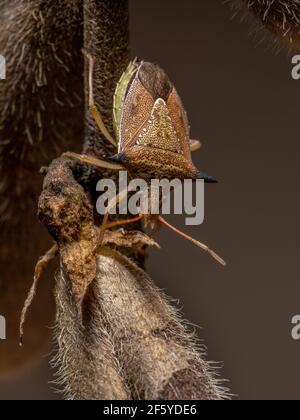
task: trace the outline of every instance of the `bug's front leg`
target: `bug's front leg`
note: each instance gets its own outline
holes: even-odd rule
[[[118,220],[110,223],[108,223],[108,216],[112,210],[113,209],[121,202],[126,198],[127,198],[128,193],[128,189],[126,188],[122,190],[116,195],[117,196],[109,200],[109,201],[106,208],[106,211],[102,225],[100,229],[102,231],[113,228],[119,227],[140,221],[144,218],[144,214],[139,214],[136,216],[127,218],[127,219]]]
[[[94,158],[90,156],[82,154],[78,154],[73,152],[67,152],[62,155],[65,157],[75,159],[85,164],[91,165],[102,169],[121,170],[125,170],[124,166],[119,164],[113,163],[96,158]]]

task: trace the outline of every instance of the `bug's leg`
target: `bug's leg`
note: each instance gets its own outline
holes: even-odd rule
[[[116,147],[118,147],[117,146],[116,142],[107,129],[102,118],[102,117],[95,104],[94,98],[93,87],[93,81],[94,63],[94,59],[91,54],[85,52],[85,54],[89,62],[89,108],[90,112],[94,119],[97,125],[101,132],[104,136],[110,143]]]
[[[79,154],[71,152],[67,152],[63,154],[63,156],[79,160],[80,162],[104,169],[119,170],[125,169],[123,165],[118,164],[110,162],[95,158],[92,157],[87,155]]]
[[[141,214],[135,217],[117,221],[105,224],[103,227],[105,230],[121,226],[137,222],[143,219],[145,215]]]
[[[20,346],[22,346],[23,342],[24,330],[24,326],[26,319],[28,311],[33,301],[36,294],[38,284],[41,277],[43,273],[51,261],[57,254],[59,249],[57,243],[51,247],[44,256],[40,258],[35,267],[34,280],[23,307],[21,315],[20,324]]]
[[[112,228],[121,226],[132,223],[137,222],[143,219],[144,215],[139,215],[133,218],[115,221],[115,222],[108,223],[109,214],[110,210],[126,197],[128,192],[127,188],[123,190],[115,197],[115,198],[109,201],[103,219],[102,224],[99,230],[99,236],[98,241],[97,250],[101,247],[103,240],[105,232],[105,230],[111,229]]]
[[[206,245],[198,241],[182,232],[178,229],[167,222],[163,217],[159,216],[158,218],[160,222],[171,230],[178,234],[184,238],[190,241],[198,247],[209,253],[213,258],[221,264],[221,265],[226,266],[226,262],[217,254]]]
[[[125,189],[118,193],[114,198],[109,201],[106,210],[102,224],[100,228],[100,235],[103,235],[104,230],[110,229],[116,227],[121,226],[140,221],[144,218],[144,214],[140,214],[134,217],[109,223],[107,223],[108,217],[109,214],[112,209],[125,198],[126,198],[128,193],[128,189],[126,187]]]
[[[197,151],[198,150],[202,147],[202,143],[200,141],[196,140],[190,139],[190,148],[191,152]]]
[[[97,248],[100,247],[101,247],[103,241],[104,235],[106,229],[105,227],[107,223],[109,218],[109,214],[107,210],[103,218],[102,225],[101,224],[99,235]]]

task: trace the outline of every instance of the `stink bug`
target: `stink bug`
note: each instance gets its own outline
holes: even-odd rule
[[[64,155],[98,167],[117,170],[126,169],[133,175],[149,181],[153,178],[183,179],[202,179],[206,182],[211,183],[217,182],[215,179],[196,169],[192,161],[191,152],[201,147],[201,143],[190,139],[188,119],[180,98],[175,88],[163,70],[157,65],[146,62],[131,62],[119,82],[115,91],[113,116],[115,140],[106,128],[94,102],[93,93],[93,73],[94,61],[91,56],[87,55],[90,64],[89,71],[89,105],[90,111],[105,138],[116,147],[117,153],[111,157],[109,162],[69,152]],[[157,224],[162,224],[166,226],[206,251],[222,265],[226,265],[223,259],[205,245],[188,236],[171,225],[161,216],[141,215],[132,219],[123,220],[107,224],[103,228],[112,228],[144,218],[147,225],[155,230]],[[116,201],[120,200],[121,191]]]
[[[131,172],[146,179],[153,178],[167,178],[192,179],[201,178],[208,182],[214,182],[214,180],[195,168],[191,158],[189,129],[187,117],[180,99],[174,87],[163,70],[156,65],[145,62],[131,64],[118,85],[115,96],[114,113],[114,126],[118,144],[118,154],[110,159],[122,164]]]

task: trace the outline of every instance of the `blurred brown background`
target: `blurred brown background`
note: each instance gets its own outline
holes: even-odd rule
[[[299,242],[300,230],[298,216],[300,211],[299,186],[300,176],[298,172],[300,145],[298,139],[300,82],[292,81],[290,58],[286,50],[276,52],[269,42],[260,43],[262,36],[250,36],[249,26],[232,17],[230,7],[219,0],[150,0],[131,0],[131,27],[133,56],[157,62],[164,68],[178,89],[187,110],[192,129],[192,137],[202,139],[204,147],[193,156],[197,166],[218,178],[220,184],[206,186],[206,219],[203,226],[187,228],[182,217],[170,217],[171,221],[195,237],[211,245],[229,262],[225,270],[195,247],[165,230],[159,235],[162,251],[153,251],[147,268],[160,287],[165,289],[169,295],[179,299],[186,317],[195,324],[203,327],[198,333],[207,346],[209,360],[223,361],[222,376],[228,379],[232,392],[244,399],[300,399],[300,343],[291,340],[291,317],[300,313]],[[29,373],[21,378],[0,384],[0,399],[50,399],[58,398],[46,381],[50,378],[47,357]]]

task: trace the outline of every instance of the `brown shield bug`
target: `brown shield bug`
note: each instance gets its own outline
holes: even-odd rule
[[[202,179],[206,182],[213,183],[218,181],[196,168],[192,161],[191,152],[201,147],[200,142],[190,139],[188,119],[180,98],[175,88],[163,70],[157,65],[151,63],[134,61],[130,64],[118,83],[114,97],[114,108],[113,115],[115,140],[107,130],[93,100],[93,73],[94,61],[92,57],[87,54],[90,63],[89,80],[89,105],[90,111],[105,138],[116,147],[117,153],[111,157],[109,162],[93,158],[86,155],[80,155],[70,152],[64,155],[101,168],[118,170],[126,169],[130,174],[148,181],[153,178],[160,179],[164,178],[173,179]],[[104,228],[112,228],[144,218],[147,225],[151,226],[154,231],[156,224],[163,224],[201,248],[206,251],[222,265],[226,265],[225,261],[205,245],[180,231],[168,223],[163,217],[150,214],[146,216],[141,215],[132,219],[123,220],[107,224]]]
[[[163,70],[156,65],[145,62],[136,65],[131,64],[124,76],[126,80],[128,73],[133,74],[127,86],[123,88],[122,81],[116,91],[114,113],[114,124],[118,145],[118,154],[111,159],[122,164],[132,173],[138,176],[142,175],[145,178],[167,178],[192,179],[201,178],[208,182],[215,182],[213,178],[207,176],[202,172],[196,169],[191,158],[190,141],[188,120],[181,101],[174,87]]]

